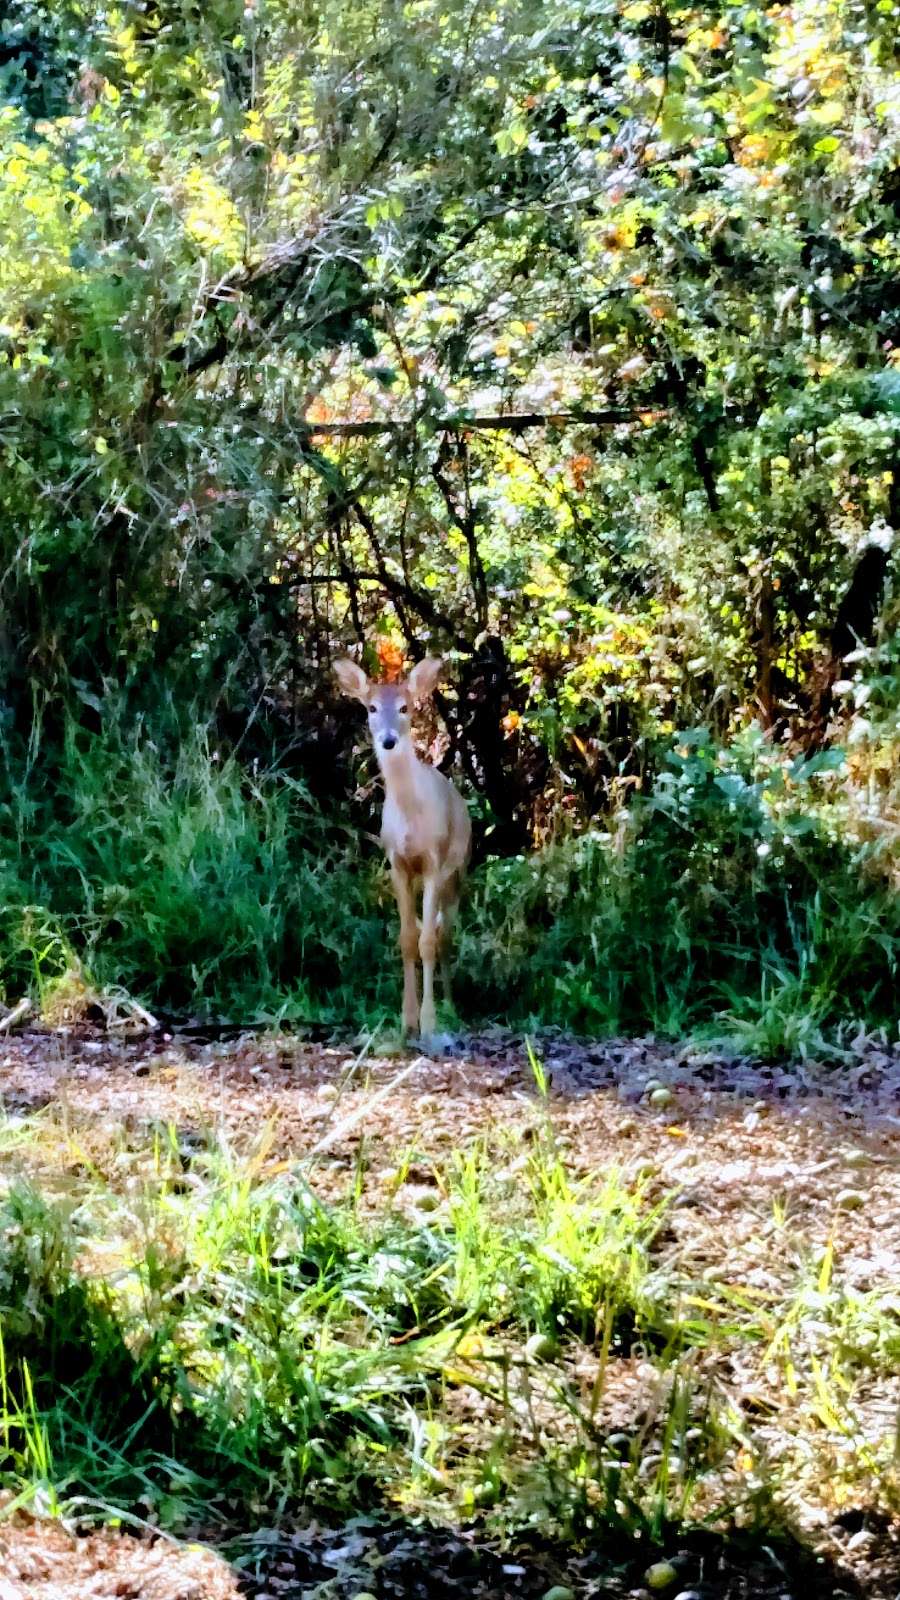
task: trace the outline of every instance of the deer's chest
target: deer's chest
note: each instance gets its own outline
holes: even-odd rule
[[[389,798],[385,803],[382,819],[382,844],[389,858],[409,874],[421,874],[436,851],[437,841],[434,827],[429,825],[429,816],[420,808],[408,808]]]

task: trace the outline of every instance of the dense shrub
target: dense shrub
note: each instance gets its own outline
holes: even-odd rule
[[[698,729],[659,754],[660,774],[652,793],[635,797],[605,831],[569,832],[530,856],[490,857],[474,870],[468,887],[458,952],[459,1004],[467,1020],[492,1016],[606,1032],[651,1029],[667,1033],[712,1026],[749,1029],[759,1048],[814,1048],[824,1029],[852,1016],[890,1023],[900,911],[876,848],[850,833],[839,754],[781,762],[763,739],[751,737],[725,751]],[[236,1017],[326,1018],[345,1025],[394,1015],[399,981],[394,907],[377,844],[316,807],[299,784],[278,771],[246,773],[232,757],[220,760],[203,737],[186,738],[166,759],[147,739],[70,733],[52,780],[9,762],[0,823],[3,839],[0,933],[6,995],[31,987],[45,1000],[74,964],[101,986],[124,988],[152,1006]]]

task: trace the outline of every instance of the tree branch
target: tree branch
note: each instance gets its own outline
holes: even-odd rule
[[[470,416],[458,414],[428,420],[436,432],[451,431],[464,434],[467,430],[519,433],[532,428],[552,427],[563,428],[583,425],[598,426],[611,426],[640,420],[646,417],[661,421],[670,411],[653,408],[638,410],[610,409],[601,411],[533,412]],[[361,437],[374,437],[387,433],[399,433],[420,425],[421,418],[368,421],[307,422],[303,424],[312,436]]]
[[[458,633],[452,619],[438,608],[428,593],[389,572],[373,520],[359,501],[353,500],[350,507],[369,539],[376,560],[378,580],[397,605],[408,605],[423,620],[440,629],[453,639],[458,647],[468,649],[468,640]]]
[[[456,502],[451,485],[443,475],[442,469],[450,459],[449,441],[445,436],[432,469],[432,475],[444,501],[448,514],[465,539],[469,558],[469,573],[475,602],[478,631],[482,632],[487,627],[489,604],[487,579],[477,539],[476,525],[477,513],[472,504],[468,479],[468,454],[463,439],[457,439],[457,459],[463,468],[465,488],[465,509],[461,511]]]

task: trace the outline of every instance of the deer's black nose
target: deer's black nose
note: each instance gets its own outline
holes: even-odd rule
[[[397,741],[394,736],[389,736],[384,738],[383,743],[383,748],[386,750],[392,750],[396,745]]]

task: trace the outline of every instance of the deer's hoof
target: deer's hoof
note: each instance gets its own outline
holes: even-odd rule
[[[423,1033],[419,1041],[421,1050],[424,1055],[434,1057],[446,1056],[454,1051],[457,1046],[457,1040],[454,1035],[444,1032],[433,1031],[429,1033]]]

